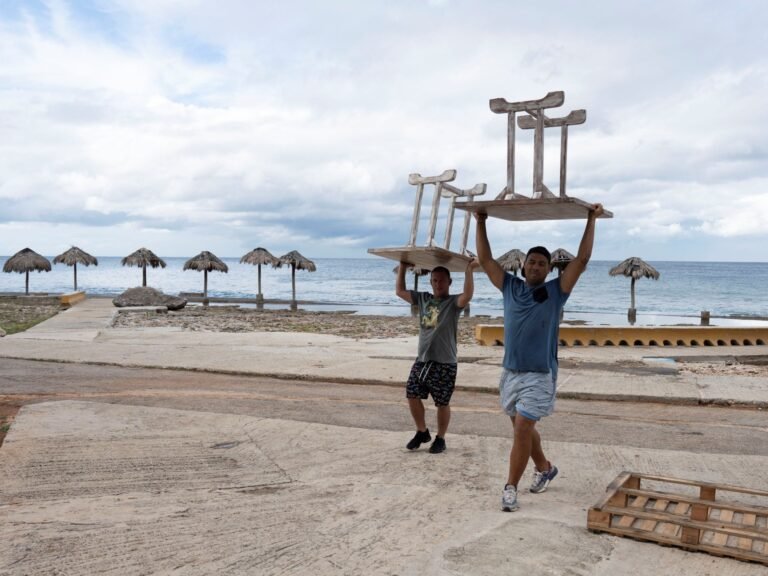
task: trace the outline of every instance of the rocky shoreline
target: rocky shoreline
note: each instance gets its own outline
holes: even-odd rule
[[[355,313],[276,310],[261,310],[232,306],[188,307],[183,309],[160,314],[141,312],[124,312],[115,317],[114,328],[161,327],[175,327],[193,331],[222,332],[299,332],[328,334],[358,339],[387,338],[418,335],[419,328],[417,318],[408,316],[359,315]],[[460,344],[475,344],[475,325],[489,322],[490,318],[483,316],[460,318],[458,339]]]

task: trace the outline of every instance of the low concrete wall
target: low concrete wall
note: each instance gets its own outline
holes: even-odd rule
[[[565,346],[744,346],[768,344],[768,328],[758,327],[729,327],[669,326],[650,327],[568,326],[560,326],[560,345]],[[503,345],[503,325],[477,325],[475,334],[477,341],[482,345]]]
[[[81,301],[85,300],[86,296],[85,291],[78,291],[62,294],[59,299],[60,305],[67,308],[72,306],[76,304]]]

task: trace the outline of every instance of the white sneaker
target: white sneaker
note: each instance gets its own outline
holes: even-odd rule
[[[508,512],[516,511],[519,507],[517,500],[517,490],[514,486],[507,484],[504,489],[502,495],[502,510]]]
[[[558,475],[558,468],[550,463],[550,469],[546,472],[542,472],[534,467],[534,474],[532,483],[529,489],[531,493],[540,493],[545,492],[550,482]]]

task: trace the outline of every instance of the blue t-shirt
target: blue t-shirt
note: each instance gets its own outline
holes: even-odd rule
[[[557,377],[557,354],[560,313],[569,296],[561,290],[559,277],[535,287],[529,287],[525,281],[507,272],[502,289],[504,305],[504,353],[503,366],[509,370],[535,372],[552,372],[553,378]]]

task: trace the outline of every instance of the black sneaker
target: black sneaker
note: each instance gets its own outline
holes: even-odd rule
[[[444,452],[446,449],[446,444],[444,438],[440,437],[441,436],[436,436],[434,441],[430,447],[428,452],[435,454]]]
[[[424,431],[417,431],[414,437],[410,440],[406,446],[407,450],[414,450],[419,448],[422,443],[430,442],[431,436],[428,429]]]

